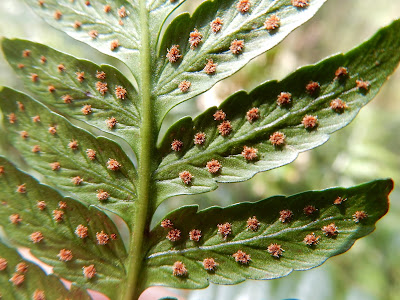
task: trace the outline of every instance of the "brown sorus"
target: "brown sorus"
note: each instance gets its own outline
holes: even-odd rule
[[[66,66],[65,68],[64,64],[60,64],[57,66],[57,70],[60,72],[62,72],[66,70]]]
[[[92,109],[91,105],[84,105],[81,110],[81,111],[84,115],[88,115],[92,113]]]
[[[245,159],[249,161],[257,159],[257,155],[258,149],[251,147],[244,146],[243,150],[241,154]]]
[[[33,294],[32,299],[33,300],[46,300],[45,294],[43,290],[36,289]]]
[[[10,113],[7,117],[9,121],[10,124],[15,124],[17,120],[17,118],[15,114],[16,113]]]
[[[17,103],[19,111],[23,112],[24,110],[25,112],[25,108],[24,104],[18,101],[17,102]]]
[[[268,17],[264,23],[264,26],[266,30],[271,31],[277,30],[280,26],[280,18],[276,15],[271,15],[269,18]]]
[[[251,257],[250,254],[247,254],[241,250],[238,250],[237,252],[232,255],[235,259],[235,261],[240,263],[243,264],[247,264],[251,261]]]
[[[173,242],[180,240],[181,236],[181,231],[178,229],[171,229],[168,233],[166,237],[169,240]]]
[[[118,15],[120,18],[124,18],[127,17],[127,13],[125,8],[126,7],[122,6],[118,9]]]
[[[105,80],[106,78],[106,73],[103,71],[96,71],[96,78],[101,80]]]
[[[84,277],[88,279],[92,279],[96,274],[96,270],[93,264],[92,265],[86,266],[83,267],[82,270],[83,268],[83,273]]]
[[[337,80],[341,80],[347,78],[349,76],[348,69],[344,67],[339,67],[335,72],[335,78],[333,79]]]
[[[27,50],[23,50],[22,52],[22,56],[25,58],[30,57],[31,53],[31,50],[25,49]]]
[[[292,96],[291,93],[285,92],[281,92],[279,96],[278,94],[277,100],[277,104],[280,106],[290,105],[288,104],[290,104],[292,100]]]
[[[252,216],[254,217],[250,217],[247,221],[247,229],[249,229],[253,231],[257,231],[260,225],[260,223],[256,217],[257,216]]]
[[[190,240],[197,242],[199,242],[199,241],[202,236],[201,231],[197,229],[193,229],[189,232],[189,236]]]
[[[225,222],[227,223],[217,225],[218,229],[218,233],[224,238],[224,241],[228,236],[228,235],[232,234],[232,224],[228,222]]]
[[[197,29],[193,29],[195,30],[191,32],[190,35],[189,39],[190,47],[192,50],[196,48],[198,46],[202,39],[202,35]]]
[[[285,142],[286,136],[281,132],[275,132],[271,135],[270,135],[269,139],[272,144],[272,145],[277,146],[281,146],[286,143]]]
[[[7,260],[4,258],[0,257],[0,271],[2,271],[6,269],[8,264]]]
[[[57,132],[57,130],[55,126],[52,126],[48,128],[48,132],[53,135],[55,135]]]
[[[39,145],[35,145],[33,146],[31,151],[34,153],[39,153],[40,151],[41,150]]]
[[[251,6],[250,0],[239,0],[238,5],[237,3],[237,8],[239,12],[243,14],[249,11]]]
[[[175,138],[171,144],[171,149],[174,151],[181,151],[183,148],[183,142],[179,140],[176,139]]]
[[[214,63],[213,59],[208,59],[207,63],[204,68],[204,71],[209,75],[211,75],[215,73],[216,71],[217,63]]]
[[[203,261],[204,270],[205,268],[208,271],[215,271],[215,270],[218,265],[213,258],[205,258]]]
[[[183,55],[180,55],[179,45],[172,45],[170,49],[167,49],[167,52],[166,56],[168,59],[170,63],[174,63],[178,61],[182,56]]]
[[[306,85],[306,90],[309,95],[314,96],[318,94],[320,90],[320,84],[317,82],[311,81]]]
[[[55,88],[53,85],[49,85],[48,87],[48,91],[51,93],[55,92],[56,89]]]
[[[292,217],[293,217],[293,212],[290,210],[283,210],[281,211],[280,212],[280,216],[279,220],[283,223],[288,222],[290,222]]]
[[[22,262],[20,264],[19,262],[16,266],[15,271],[18,273],[26,273],[28,270],[28,265],[26,263]]]
[[[118,123],[115,117],[110,117],[112,118],[108,118],[106,121],[106,123],[109,129],[113,129],[116,125]]]
[[[304,214],[308,215],[309,216],[313,214],[313,213],[317,211],[318,210],[314,207],[316,206],[310,205],[308,205],[304,207],[303,210]]]
[[[46,209],[47,205],[45,201],[38,201],[36,205],[39,210],[44,211],[42,210]]]
[[[112,40],[110,43],[110,50],[113,51],[117,49],[119,46],[120,48],[120,44],[118,39],[114,39],[116,40]]]
[[[63,221],[64,217],[64,211],[58,210],[53,210],[53,219],[58,223]]]
[[[9,216],[9,221],[13,224],[17,224],[21,223],[22,219],[19,214],[13,214]]]
[[[37,115],[33,117],[32,116],[32,120],[35,124],[36,123],[40,122],[40,117],[41,116]]]
[[[16,66],[20,69],[22,69],[26,66],[24,64],[20,63]]]
[[[165,220],[161,221],[161,225],[160,226],[164,228],[173,228],[174,225],[170,219],[163,219]]]
[[[19,193],[26,193],[27,189],[26,188],[26,184],[24,184],[26,183],[22,184],[18,186],[16,191]]]
[[[232,130],[231,122],[227,120],[225,120],[217,127],[219,131],[219,132],[222,136],[226,136],[230,134]]]
[[[356,85],[358,89],[363,91],[365,91],[363,92],[368,91],[369,87],[370,87],[370,83],[369,81],[357,80],[356,81]]]
[[[181,91],[181,92],[185,93],[183,92],[187,92],[191,85],[191,82],[186,80],[183,80],[183,81],[179,83],[178,87]]]
[[[219,121],[225,120],[226,116],[225,112],[222,111],[224,110],[218,110],[213,114],[214,120]]]
[[[186,171],[182,171],[184,172],[179,173],[179,176],[183,183],[185,183],[187,185],[191,184],[193,176],[190,172]]]
[[[20,285],[24,282],[25,276],[22,274],[14,273],[12,277],[11,277],[9,281],[12,282],[15,286],[19,286]]]
[[[306,245],[311,246],[317,245],[319,242],[320,236],[317,236],[313,233],[306,235],[303,241]]]
[[[62,249],[57,256],[60,258],[58,259],[65,262],[70,261],[71,261],[73,257],[72,252],[71,250],[63,249]]]
[[[76,29],[77,29],[81,28],[82,24],[81,22],[76,20],[74,23],[73,27]]]
[[[221,18],[217,17],[217,18],[213,20],[210,24],[211,30],[215,33],[219,32],[221,29],[223,24],[223,20]]]
[[[39,78],[38,74],[34,73],[29,74],[31,75],[31,80],[32,82],[36,82],[40,79]]]
[[[322,230],[327,237],[332,237],[337,235],[338,233],[337,226],[333,223],[330,224],[325,226],[323,226],[321,230]]]
[[[26,139],[30,136],[29,135],[27,131],[21,131],[20,134],[21,138]]]
[[[92,39],[96,39],[98,36],[98,31],[96,30],[90,30],[88,33],[88,34]]]
[[[368,216],[368,214],[364,211],[356,211],[352,216],[355,223],[359,223],[362,220],[367,218]]]
[[[342,204],[343,202],[347,200],[347,198],[343,198],[339,196],[334,200],[333,204],[338,205]]]
[[[208,170],[211,174],[215,174],[219,172],[221,170],[222,166],[220,162],[218,160],[212,159],[212,160],[207,162],[206,166]]]
[[[40,231],[36,231],[38,232],[35,232],[30,235],[30,239],[33,243],[37,243],[41,242],[44,238],[42,233]]]
[[[79,82],[83,82],[85,79],[85,73],[83,72],[76,72],[75,75],[76,73],[76,77]]]
[[[47,62],[47,58],[45,56],[41,56],[40,61],[43,65],[44,64]]]
[[[302,120],[301,124],[302,123],[306,129],[312,129],[316,128],[318,124],[318,120],[316,116],[306,115]]]
[[[96,195],[99,201],[105,201],[110,197],[109,193],[103,190],[98,190],[97,193],[97,195]]]
[[[251,123],[258,119],[260,116],[259,112],[259,108],[255,107],[251,108],[248,112],[247,110],[246,116],[246,119]]]
[[[195,134],[194,139],[194,144],[199,145],[205,144],[204,143],[206,139],[206,134],[203,132],[199,132]]]
[[[126,98],[127,94],[127,93],[126,89],[121,86],[116,86],[115,89],[115,94],[117,98],[125,100],[124,99]]]
[[[58,205],[60,209],[66,209],[67,207],[67,203],[64,201],[59,201]]]
[[[108,90],[107,83],[104,83],[100,81],[96,82],[96,88],[102,95],[106,95],[105,94]]]
[[[285,250],[280,245],[276,243],[272,243],[267,247],[267,251],[274,257],[279,258]]]
[[[121,165],[117,160],[109,158],[107,162],[107,169],[114,171],[118,171],[121,167]]]
[[[172,270],[173,268],[173,275],[176,276],[186,276],[188,272],[186,268],[184,263],[180,261],[176,261],[173,265]]]
[[[111,6],[109,5],[105,5],[103,8],[103,9],[105,13],[109,13],[111,10]]]
[[[231,42],[230,48],[229,48],[232,53],[237,55],[241,53],[243,51],[244,47],[244,40],[238,40],[236,39]]]
[[[97,244],[100,245],[106,245],[108,243],[109,239],[109,238],[108,234],[104,233],[104,231],[100,231],[102,232],[97,232],[96,234]]]
[[[63,102],[67,104],[71,104],[73,100],[72,96],[68,94],[64,95],[62,97]]]
[[[54,19],[59,20],[61,19],[62,15],[61,11],[57,10],[56,10],[53,15]]]
[[[78,237],[82,239],[87,237],[88,235],[88,228],[81,224],[79,225],[78,225],[75,231],[75,233]]]
[[[75,140],[71,140],[68,145],[69,148],[73,150],[77,150],[79,145],[77,141]]]
[[[331,109],[337,112],[342,112],[348,107],[346,103],[340,99],[338,98],[331,101],[330,104]]]
[[[75,176],[77,177],[73,177],[71,180],[74,185],[80,185],[83,181],[83,179],[79,176]]]
[[[60,170],[61,166],[59,162],[52,162],[54,163],[50,163],[50,166],[53,171],[57,171]]]
[[[92,149],[87,149],[86,152],[87,155],[90,160],[94,160],[96,157],[96,151]]]
[[[300,8],[304,8],[308,6],[309,6],[309,0],[292,0],[291,2],[293,6]]]

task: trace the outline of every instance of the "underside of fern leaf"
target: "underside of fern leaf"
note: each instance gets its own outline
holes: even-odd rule
[[[162,120],[173,107],[206,91],[219,81],[233,74],[255,57],[275,46],[292,31],[312,17],[327,0],[253,0],[205,0],[192,15],[184,13],[174,18],[168,26],[165,21],[184,1],[143,0],[93,1],[48,0],[44,1],[26,0],[27,4],[48,23],[104,53],[118,58],[128,66],[135,79],[132,83],[116,68],[73,57],[38,43],[17,39],[2,39],[2,47],[6,58],[24,83],[32,97],[6,87],[0,89],[0,106],[3,116],[1,133],[24,162],[12,164],[9,158],[0,157],[0,225],[4,234],[0,262],[10,262],[0,273],[2,295],[14,295],[18,299],[28,299],[34,292],[28,270],[25,283],[14,285],[10,268],[20,259],[15,249],[26,246],[41,261],[53,267],[54,274],[46,277],[33,266],[28,266],[45,282],[57,282],[61,278],[74,282],[70,292],[53,283],[60,295],[86,299],[86,289],[98,290],[112,299],[136,299],[145,288],[155,285],[194,289],[206,287],[209,283],[234,284],[247,279],[269,279],[282,277],[294,270],[305,270],[318,266],[330,257],[347,251],[355,241],[373,231],[376,223],[388,210],[388,196],[393,187],[392,180],[379,180],[351,188],[337,188],[316,192],[307,192],[289,197],[277,196],[254,203],[242,203],[225,208],[214,207],[198,212],[196,206],[183,207],[167,215],[159,225],[151,230],[150,223],[159,204],[169,197],[184,194],[197,194],[215,189],[218,183],[244,181],[258,173],[290,163],[302,152],[324,144],[331,134],[350,123],[361,108],[374,97],[400,61],[400,21],[396,21],[350,52],[333,56],[316,64],[300,68],[281,81],[268,81],[250,92],[240,91],[229,97],[218,107],[210,108],[194,119],[184,118],[172,125],[163,137],[159,137]],[[47,285],[36,288],[50,297],[54,291]],[[117,228],[128,227],[130,238],[123,239]]]
[[[197,212],[197,206],[183,207],[167,215],[161,224],[172,223],[174,229],[157,226],[151,233],[151,245],[146,260],[146,275],[142,276],[145,286],[162,285],[183,288],[205,288],[209,282],[220,284],[234,284],[249,279],[273,279],[287,275],[294,270],[305,270],[318,266],[330,257],[347,251],[353,244],[355,240],[368,234],[374,230],[375,224],[388,210],[388,196],[393,188],[393,183],[390,179],[371,182],[348,189],[338,188],[321,191],[313,191],[287,197],[277,196],[254,203],[241,203],[225,208],[213,207]],[[171,239],[177,229],[180,237],[175,241]]]

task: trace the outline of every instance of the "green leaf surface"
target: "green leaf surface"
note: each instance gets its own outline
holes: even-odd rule
[[[65,116],[75,118],[101,130],[123,138],[131,145],[136,153],[140,144],[139,139],[140,114],[139,109],[139,96],[130,82],[116,69],[107,65],[98,65],[86,60],[81,60],[60,52],[41,44],[19,39],[3,39],[2,45],[5,56],[9,63],[22,80],[31,93],[44,104]],[[118,98],[115,93],[118,86],[126,90],[125,99]],[[118,122],[113,128],[109,127],[106,121],[114,116]],[[73,97],[70,104],[63,101],[65,94]],[[97,72],[105,72],[105,79],[96,78]],[[91,112],[86,114],[82,110],[87,105],[91,105]],[[107,91],[103,90],[104,96],[100,91],[99,85],[106,85]],[[79,81],[77,73],[83,72],[84,78]],[[36,81],[32,81],[32,73],[38,76]],[[54,87],[55,91],[49,92],[50,86]],[[29,56],[25,57],[26,50],[30,51]],[[64,66],[64,70],[59,69],[60,64]],[[42,55],[47,61],[42,62]]]
[[[139,52],[141,45],[141,30],[140,5],[139,0],[120,0],[110,1],[102,0],[90,1],[90,5],[85,5],[85,1],[57,0],[46,0],[43,5],[39,5],[37,0],[24,0],[33,10],[37,14],[52,26],[66,33],[70,36],[78,40],[88,44],[97,50],[120,59],[129,67],[138,81],[140,81],[140,56]],[[152,45],[155,50],[162,25],[171,12],[186,0],[147,0],[146,7],[151,21],[148,25],[152,40]],[[119,46],[113,50],[111,48],[112,41],[118,41]],[[55,14],[58,10],[62,15],[57,19]],[[106,12],[105,6],[109,4],[109,11]],[[97,35],[93,37],[93,31],[97,31]],[[77,21],[80,23],[79,28],[75,25]]]
[[[0,212],[0,223],[9,240],[16,246],[30,248],[32,254],[42,261],[52,266],[56,275],[74,282],[80,286],[95,289],[105,293],[111,297],[115,297],[115,289],[124,279],[126,275],[125,266],[127,255],[124,245],[114,224],[105,213],[93,206],[87,207],[70,198],[64,198],[54,190],[46,186],[40,184],[30,176],[20,171],[5,159],[0,156],[0,166],[3,166],[4,173],[0,175],[0,200],[2,204]],[[99,245],[96,235],[102,231],[109,236],[116,233],[116,239],[109,238],[108,243],[104,245]],[[95,265],[96,275],[91,279],[85,278],[82,271],[83,266]],[[58,255],[63,248],[72,251],[72,259],[68,261],[61,261]],[[81,239],[75,232],[80,224],[87,228],[87,237]],[[39,242],[33,243],[31,234],[36,232],[41,232],[43,239]],[[26,193],[17,193],[17,187],[25,183]],[[55,211],[63,212],[62,220],[56,220]],[[46,206],[42,211],[38,205],[38,201],[44,201]],[[60,201],[66,204],[66,208],[60,208]],[[18,215],[19,222],[11,221],[16,219]]]
[[[213,207],[197,212],[198,206],[188,206],[180,208],[165,217],[174,224],[174,228],[181,230],[180,240],[172,242],[166,238],[169,229],[162,228],[159,223],[151,233],[152,243],[145,262],[147,270],[143,278],[145,286],[162,285],[178,288],[205,288],[210,282],[218,284],[235,284],[248,279],[272,279],[287,275],[294,270],[305,270],[318,266],[331,257],[347,251],[356,240],[372,232],[375,228],[375,223],[387,213],[389,204],[388,196],[393,188],[393,180],[386,179],[371,182],[349,188],[336,188],[320,191],[310,191],[288,197],[276,196],[253,203],[241,203],[224,208]],[[187,271],[186,276],[173,276],[173,266],[176,261],[183,262]],[[238,249],[250,255],[250,261],[246,264],[237,263],[233,255]],[[224,239],[218,231],[218,224],[224,224],[227,222],[231,224],[231,233]],[[207,258],[213,258],[218,265],[213,272],[205,270],[203,260]],[[279,244],[284,251],[275,258],[267,249],[272,244]],[[337,234],[327,237],[322,228],[333,223],[337,228]],[[308,246],[304,241],[305,237],[313,233],[320,239],[316,245]],[[198,243],[189,239],[189,232],[193,229],[201,230],[201,237]],[[258,220],[259,225],[256,231],[248,229],[248,219],[254,217]],[[291,210],[292,217],[283,222],[279,219],[283,210]],[[356,222],[354,216],[357,211],[367,213],[367,217]],[[304,208],[310,205],[318,209],[310,215],[305,214]],[[343,197],[343,202],[337,205],[333,204],[337,197]]]
[[[217,108],[211,108],[193,120],[187,117],[174,124],[165,135],[160,147],[163,158],[156,173],[159,197],[158,201],[174,195],[200,193],[216,188],[216,182],[234,182],[248,179],[258,172],[264,171],[284,165],[294,160],[299,153],[316,147],[326,142],[330,134],[347,125],[356,115],[362,106],[368,103],[377,93],[382,85],[398,65],[400,58],[400,21],[396,21],[389,26],[381,30],[368,41],[344,55],[339,54],[314,65],[304,67],[296,71],[281,81],[270,81],[263,84],[248,94],[243,90],[231,96]],[[222,121],[215,121],[213,115],[219,108],[226,113],[226,119],[231,121],[232,131],[229,135],[223,136],[219,133],[218,126]],[[282,132],[286,137],[284,143],[280,146],[273,145],[269,137],[276,132]],[[247,161],[242,154],[245,146],[257,149],[257,159]],[[316,128],[306,129],[302,119],[307,115],[318,117]],[[214,174],[209,173],[206,164],[213,159],[218,160],[222,166],[221,170]],[[291,93],[291,104],[278,106],[277,99],[281,92]],[[312,95],[305,90],[310,81],[320,82],[320,91]],[[258,108],[260,117],[252,122],[247,121],[246,113],[254,107]],[[205,132],[206,138],[204,145],[194,145],[193,138],[197,132]],[[339,98],[346,103],[347,108],[335,111],[331,106],[331,101]],[[193,177],[191,184],[184,184],[178,175],[184,171],[189,171]],[[335,80],[335,73],[339,67],[346,67],[350,76]],[[171,142],[175,139],[183,141],[182,151],[171,151]],[[370,83],[367,91],[356,87],[356,81],[361,79]]]
[[[133,219],[133,202],[136,197],[136,189],[135,185],[137,174],[134,166],[118,144],[104,137],[95,137],[86,131],[75,126],[61,116],[51,112],[44,106],[26,95],[4,87],[0,92],[0,108],[8,118],[4,118],[3,123],[5,128],[9,134],[9,139],[14,147],[20,151],[25,159],[33,169],[44,175],[44,180],[64,193],[69,195],[86,204],[94,204],[123,216],[126,221]],[[120,169],[115,171],[108,168],[108,159],[114,159],[121,165]],[[99,201],[97,194],[102,190],[109,194],[109,198],[104,201]],[[96,150],[96,156],[92,161],[88,156],[87,149]],[[74,140],[78,143],[77,150],[69,148],[70,143]],[[54,171],[52,163],[59,162],[60,168]],[[9,118],[13,113],[17,120],[11,124]],[[83,180],[79,185],[73,180],[78,176]],[[49,133],[50,127],[56,127],[56,134]],[[40,116],[40,122],[34,122],[34,116]],[[39,152],[33,152],[35,146],[40,146]],[[21,137],[25,131],[29,135],[25,138]],[[24,107],[22,112],[20,105]]]
[[[41,291],[47,299],[60,299],[61,296],[64,300],[68,298],[79,300],[87,300],[91,299],[86,292],[74,286],[68,291],[57,277],[53,275],[47,275],[37,266],[24,260],[15,249],[10,248],[5,245],[0,243],[0,258],[7,259],[7,266],[4,270],[0,271],[0,294],[3,299],[25,300],[28,299],[45,299],[43,298],[35,298],[34,295],[40,295]],[[15,285],[9,280],[16,274],[25,276],[23,282],[19,285]],[[20,273],[16,272],[16,268],[19,263],[24,263],[27,267],[27,271],[24,273]]]
[[[87,44],[104,53],[118,58],[125,62],[136,74],[140,69],[134,62],[139,58],[140,38],[140,23],[137,17],[139,13],[139,9],[137,1],[126,1],[122,0],[110,1],[100,0],[90,1],[90,5],[85,5],[85,1],[76,0],[72,1],[68,0],[46,0],[43,5],[39,5],[37,0],[24,0],[33,10],[37,14],[53,27],[65,32],[72,37]],[[120,46],[111,51],[111,42],[117,40]],[[110,5],[110,10],[107,14],[104,7]],[[92,38],[93,29],[97,32],[97,36]],[[125,7],[125,14],[120,11],[121,7]],[[60,12],[59,18],[56,17],[56,12]],[[80,23],[78,27],[75,25],[76,21]],[[124,14],[126,16],[121,18]]]
[[[292,31],[311,18],[327,0],[311,0],[308,7],[300,8],[293,6],[290,0],[258,0],[248,1],[250,5],[248,12],[241,13],[238,8],[239,0],[215,0],[213,1],[206,1],[194,12],[193,16],[182,14],[172,21],[165,33],[159,50],[153,91],[156,94],[160,121],[170,109],[179,103],[195,96],[211,88],[214,84],[236,72],[252,59],[277,45],[281,41]],[[174,45],[179,45],[181,58],[176,62],[170,63],[166,56],[167,52]],[[280,27],[271,31],[267,30],[264,23],[275,14],[280,20]],[[189,41],[190,35],[196,28],[202,37],[197,47],[192,47]],[[209,75],[203,70],[210,58],[217,64],[215,73]],[[237,53],[233,53],[230,49],[231,43],[235,40],[243,41],[243,49]],[[223,22],[218,33],[212,30],[211,23],[219,17]],[[182,92],[178,85],[185,80],[192,83],[187,92]]]

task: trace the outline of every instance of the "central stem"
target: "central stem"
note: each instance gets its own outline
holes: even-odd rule
[[[144,287],[140,286],[140,273],[144,258],[145,238],[149,235],[151,218],[150,211],[150,201],[152,185],[152,157],[156,142],[156,133],[153,129],[153,117],[151,95],[151,55],[149,35],[149,17],[145,0],[140,0],[140,14],[141,36],[140,59],[140,79],[139,86],[141,97],[141,117],[140,140],[140,146],[138,162],[138,186],[137,193],[138,197],[135,203],[135,215],[129,251],[128,275],[124,294],[122,300],[137,300]]]

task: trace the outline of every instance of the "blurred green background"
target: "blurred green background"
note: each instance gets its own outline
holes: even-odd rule
[[[295,272],[285,278],[269,281],[250,281],[234,286],[220,286],[212,285],[207,289],[196,291],[170,290],[190,300],[210,299],[227,300],[255,300],[292,298],[305,299],[354,299],[375,300],[382,299],[395,300],[400,298],[400,237],[398,233],[400,213],[400,70],[389,79],[374,101],[362,110],[354,122],[342,130],[334,134],[326,144],[314,150],[301,154],[294,163],[256,176],[251,180],[243,183],[221,185],[216,191],[206,194],[188,197],[178,197],[167,200],[158,210],[154,221],[158,221],[165,213],[184,204],[198,203],[202,209],[212,205],[225,206],[238,201],[254,201],[277,194],[288,195],[306,190],[322,189],[334,186],[348,186],[383,177],[392,177],[397,185],[391,196],[391,207],[387,216],[377,224],[377,229],[373,234],[358,241],[348,253],[331,259],[320,267],[306,272]],[[321,59],[334,53],[347,51],[371,36],[377,29],[400,17],[400,1],[386,0],[329,0],[313,19],[294,32],[274,49],[256,59],[232,77],[218,84],[208,92],[172,110],[166,120],[167,125],[185,115],[195,116],[207,107],[217,105],[233,92],[241,89],[250,90],[266,80],[282,78],[302,65],[314,63]],[[30,11],[21,0],[0,0],[0,36],[25,38],[43,43],[62,51],[100,63],[114,64],[127,74],[127,68],[114,59],[101,54],[90,48],[49,27]],[[0,85],[7,85],[20,90],[24,88],[0,54]],[[183,8],[192,11],[201,1],[189,1]],[[0,153],[6,153],[7,149],[0,131]]]

